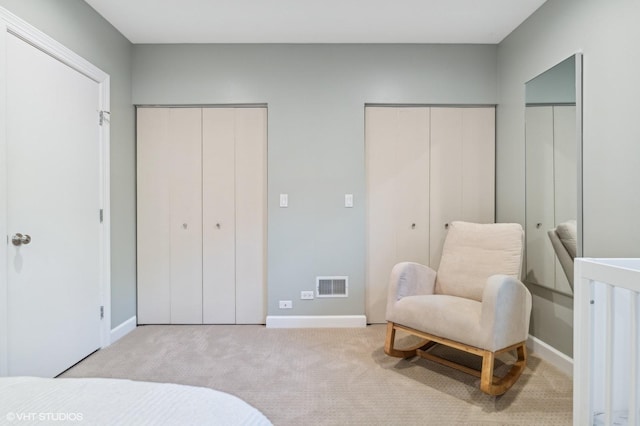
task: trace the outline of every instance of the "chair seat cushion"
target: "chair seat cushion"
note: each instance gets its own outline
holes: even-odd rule
[[[489,349],[490,345],[487,338],[487,330],[482,330],[480,324],[482,303],[475,300],[454,296],[438,294],[440,295],[419,295],[405,297],[396,302],[387,314],[387,320],[402,325],[436,336],[444,338],[483,349]]]

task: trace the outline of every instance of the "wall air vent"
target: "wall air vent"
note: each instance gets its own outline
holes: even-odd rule
[[[348,276],[322,276],[316,278],[316,297],[322,298],[323,297],[348,297]]]

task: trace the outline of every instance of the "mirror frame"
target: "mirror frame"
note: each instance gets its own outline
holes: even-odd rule
[[[528,83],[532,81],[566,60],[573,57],[575,62],[575,72],[574,79],[575,85],[576,127],[576,169],[577,173],[576,180],[577,185],[576,192],[576,198],[577,202],[576,211],[576,224],[577,228],[576,249],[576,257],[584,257],[583,236],[584,229],[583,216],[583,54],[578,52],[559,61],[528,80],[524,83],[525,91],[525,100],[524,104],[526,112],[527,103],[526,88]],[[569,293],[547,285],[527,281],[527,284],[531,284],[550,291],[570,297],[573,297],[573,293]],[[525,229],[527,221],[527,210],[526,206],[527,200],[526,194],[527,188],[527,182],[525,176]],[[523,272],[527,271],[525,255],[524,264],[525,268]],[[525,153],[526,151],[526,135],[525,137]],[[525,157],[525,168],[526,166],[526,155]],[[527,237],[525,234],[525,242]]]
[[[576,106],[576,126],[577,164],[577,199],[578,203],[577,210],[577,238],[576,257],[583,257],[583,179],[583,57],[582,53],[575,53],[575,60]]]

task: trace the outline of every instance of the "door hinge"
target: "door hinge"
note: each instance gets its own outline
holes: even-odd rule
[[[106,111],[102,110],[104,111],[99,111],[99,125],[103,125],[105,121],[108,122],[110,117],[110,112],[108,111]]]
[[[100,306],[100,319],[104,319],[104,306]]]
[[[100,223],[103,223],[104,215],[104,213],[103,209],[100,209],[99,212],[99,219]]]

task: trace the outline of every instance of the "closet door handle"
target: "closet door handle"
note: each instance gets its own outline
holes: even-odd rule
[[[222,228],[221,227],[220,223],[216,223],[216,228],[218,229]]]
[[[414,223],[412,223],[411,228],[411,229],[415,229],[416,228],[416,224]]]
[[[448,230],[449,226],[449,223],[445,223],[444,228]]]
[[[30,243],[31,241],[31,237],[27,234],[24,235],[20,233],[16,233],[12,238],[11,240],[13,245],[15,246],[26,245]]]

